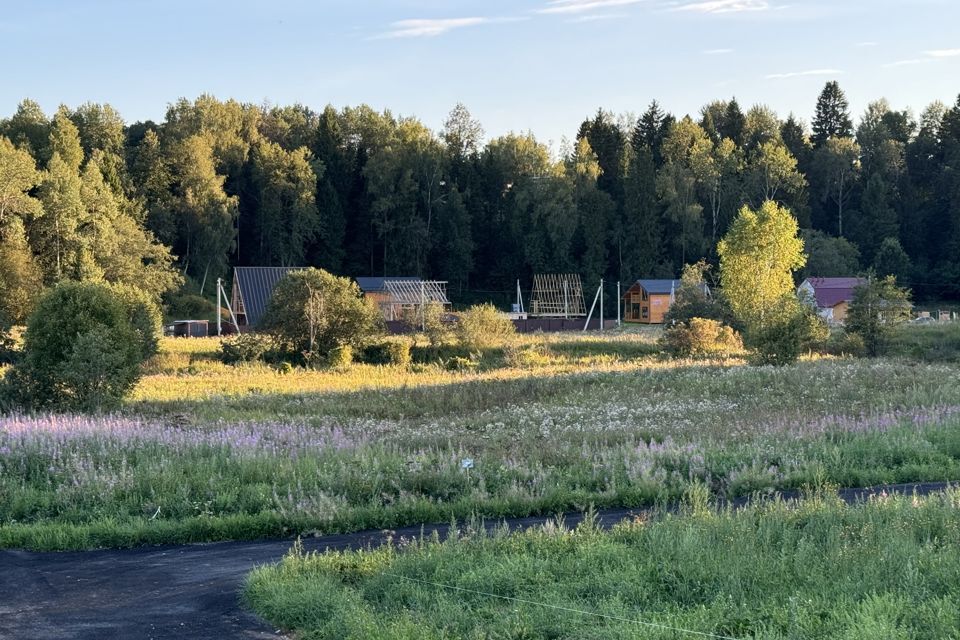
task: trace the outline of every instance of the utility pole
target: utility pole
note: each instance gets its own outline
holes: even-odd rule
[[[222,336],[221,316],[221,278],[218,278],[216,287],[217,289],[216,317],[217,336]]]
[[[604,282],[601,277],[600,284],[600,316],[599,314],[600,322],[600,331],[603,332],[604,328],[604,309],[603,292]]]

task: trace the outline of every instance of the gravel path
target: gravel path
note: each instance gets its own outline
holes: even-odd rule
[[[39,553],[16,550],[0,550],[0,638],[7,640],[51,640],[166,639],[219,640],[233,638],[265,640],[286,637],[243,608],[238,596],[245,576],[254,566],[278,561],[290,548],[292,539],[219,543],[78,552]],[[401,529],[330,536],[303,541],[307,550],[360,548],[383,543],[387,537],[414,537],[436,531],[443,538],[448,528],[445,524]],[[948,483],[920,483],[840,491],[840,496],[852,503],[882,492],[923,495],[944,490]],[[611,510],[598,513],[602,526],[610,526],[637,512],[625,510]],[[511,528],[516,529],[537,525],[552,518],[536,517],[507,520]],[[583,518],[576,513],[564,518],[571,527]],[[782,497],[793,498],[798,494],[788,491]]]

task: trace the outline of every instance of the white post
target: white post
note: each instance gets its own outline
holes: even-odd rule
[[[425,283],[421,279],[421,307],[422,331],[425,331]]]
[[[220,336],[222,335],[221,317],[221,288],[222,286],[220,277],[217,280],[217,293],[216,316],[217,335]]]
[[[226,303],[227,308],[230,313],[230,316],[235,328],[239,334],[239,325],[231,305],[228,301],[230,299],[227,295],[225,290],[221,283],[220,288],[222,292],[223,299]]]
[[[595,308],[602,289],[602,285],[596,293],[587,318],[582,332],[586,332],[588,328],[590,320],[592,319],[592,315]]]
[[[600,329],[601,333],[604,329],[604,313],[603,288],[604,282],[601,277],[600,284]]]
[[[617,287],[617,326],[620,327],[622,326],[621,317],[621,307],[622,299],[621,288],[621,284],[618,280]]]
[[[568,280],[564,277],[563,283],[564,289],[564,317],[565,319],[569,317],[568,290]]]

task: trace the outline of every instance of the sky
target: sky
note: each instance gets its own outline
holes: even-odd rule
[[[461,101],[484,126],[487,137],[529,131],[557,147],[563,137],[574,138],[580,122],[601,107],[618,114],[640,114],[653,98],[674,114],[696,114],[707,101],[735,96],[744,108],[762,102],[785,117],[791,111],[809,123],[819,91],[828,80],[839,80],[857,117],[870,101],[885,96],[896,110],[909,107],[917,114],[934,99],[953,104],[960,90],[960,3],[955,0],[378,0],[272,0],[268,2],[187,0],[41,0],[9,3],[0,20],[0,117],[8,117],[25,96],[35,100],[49,113],[62,103],[74,107],[86,101],[111,103],[128,121],[162,120],[169,102],[206,93],[247,102],[279,104],[303,103],[315,109],[364,103],[404,116],[414,116],[438,130],[452,107]]]

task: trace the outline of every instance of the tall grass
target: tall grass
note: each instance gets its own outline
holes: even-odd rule
[[[960,493],[927,498],[884,498],[851,508],[826,494],[814,495],[797,505],[773,502],[737,511],[717,511],[705,505],[700,497],[690,501],[685,513],[623,524],[606,534],[587,524],[570,531],[558,525],[511,535],[470,531],[446,541],[401,541],[401,546],[345,553],[303,554],[297,547],[277,565],[259,568],[249,576],[246,595],[253,607],[271,622],[311,639],[367,638],[377,640],[463,638],[590,639],[673,639],[701,637],[677,629],[731,638],[876,640],[956,638],[960,631]]]
[[[491,380],[466,375],[452,383],[334,393],[251,394],[203,401],[207,418],[202,409],[119,416],[0,418],[0,545],[51,549],[274,536],[387,527],[479,515],[500,516],[546,513],[596,506],[639,506],[679,498],[692,484],[705,485],[715,494],[732,496],[783,487],[799,487],[821,474],[843,485],[960,478],[960,377],[955,366],[824,360],[778,369],[656,363],[647,368]]]

